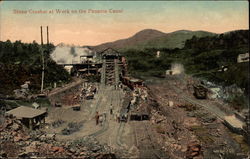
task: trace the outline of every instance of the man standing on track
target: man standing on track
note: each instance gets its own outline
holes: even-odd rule
[[[100,124],[99,123],[99,115],[97,111],[95,117],[96,121],[96,125]]]
[[[113,107],[111,103],[110,110],[110,115],[114,114],[113,113]]]
[[[99,118],[99,121],[101,127],[103,124],[103,114],[101,114]]]

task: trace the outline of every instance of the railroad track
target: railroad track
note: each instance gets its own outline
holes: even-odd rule
[[[136,126],[135,122],[134,124],[133,122],[133,127],[135,136],[136,146],[139,149],[140,153],[140,158],[157,159],[170,158],[166,156],[165,155],[161,150],[157,148],[159,146],[156,146],[152,138],[152,135],[149,133],[151,132],[148,126],[142,121],[140,122],[140,126]]]
[[[101,129],[87,136],[96,137],[102,134],[106,131],[108,130],[109,126],[109,121],[108,123],[106,119]]]
[[[213,110],[213,108],[203,104],[201,104],[193,100],[188,97],[184,96],[182,96],[183,99],[192,104],[197,105],[204,108],[217,117],[220,121],[224,121],[224,116],[226,115],[222,115],[217,112],[218,111]]]
[[[125,125],[124,121],[123,123],[122,121],[119,125],[119,127],[117,133],[116,140],[116,144],[121,147],[125,147],[124,146],[121,140],[122,135]]]
[[[213,105],[200,103],[196,100],[195,100],[188,96],[182,93],[182,89],[181,91],[178,87],[174,86],[173,86],[168,83],[171,88],[175,90],[176,94],[177,92],[181,98],[188,102],[192,104],[197,105],[203,108],[207,111],[211,113],[212,114],[217,117],[217,118],[220,122],[225,123],[225,116],[227,116],[227,113],[229,114],[233,114],[233,112],[231,112],[231,111],[226,113],[226,112],[222,111],[219,107]],[[240,120],[235,119],[237,120],[235,121],[242,123],[239,125],[243,125],[243,122]]]
[[[90,114],[90,119],[89,120],[93,119],[92,118],[92,117],[96,111],[100,104],[103,99],[103,96],[99,96],[97,100],[97,102],[92,110]]]
[[[178,93],[179,96],[186,101],[192,104],[200,106],[200,107],[204,108],[211,113],[217,117],[220,121],[224,121],[224,116],[226,116],[226,114],[220,110],[218,109],[220,108],[216,109],[215,110],[214,106],[210,106],[208,105],[202,104],[194,100],[187,96],[182,94],[184,92],[175,86],[173,86],[167,82],[170,87],[177,93]]]
[[[121,139],[125,125],[125,123],[124,122],[120,122],[119,127],[117,131],[116,140],[116,144],[120,147],[124,147],[123,143],[122,143]],[[122,100],[117,100],[117,105],[118,109],[121,108],[122,102]],[[116,94],[118,99],[121,99],[121,92],[119,92]]]
[[[106,116],[106,118],[103,122],[102,128],[99,130],[87,136],[89,136],[96,137],[101,135],[108,130],[109,126],[109,123],[107,119],[108,119],[108,116]],[[112,102],[112,98],[114,94],[114,91],[110,90],[111,91],[109,96],[107,96],[111,99],[107,101],[110,101],[110,105]],[[96,107],[95,111],[96,110],[97,110],[100,105],[100,103],[102,99],[98,101]],[[107,102],[106,108],[107,106],[108,105],[109,105]],[[104,91],[103,93],[105,93]]]
[[[100,86],[101,89],[99,91],[99,95],[97,99],[97,102],[92,110],[90,114],[90,118],[92,118],[92,117],[99,107],[101,103],[101,102],[103,99],[104,95],[106,95],[108,91],[105,89],[108,89],[104,87],[106,86]]]

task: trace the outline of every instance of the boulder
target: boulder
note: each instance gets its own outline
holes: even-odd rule
[[[200,150],[201,152],[201,146],[198,142],[194,141],[193,141],[189,143],[187,147],[186,156],[186,158],[191,159],[195,158],[193,157],[201,156]]]
[[[14,136],[14,142],[18,142],[22,140],[22,136],[19,134],[16,136]]]
[[[12,128],[14,131],[18,131],[21,127],[22,126],[16,123],[15,122],[12,126]]]
[[[64,152],[64,148],[62,147],[54,146],[56,147],[52,147],[51,150],[54,152],[58,152],[59,153]]]
[[[169,107],[173,107],[174,105],[173,101],[169,101],[168,104]]]

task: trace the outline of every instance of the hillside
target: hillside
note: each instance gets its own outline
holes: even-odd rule
[[[214,35],[216,35],[216,34],[208,32],[202,31],[195,31],[181,30],[170,33],[164,33],[156,30],[150,29],[145,29],[126,39],[123,39],[112,42],[102,44],[95,46],[90,47],[96,51],[100,51],[110,47],[115,49],[122,50],[132,49],[141,50],[148,48],[154,48],[158,49],[163,48],[169,48],[171,49],[176,48],[180,48],[184,47],[184,44],[187,39],[191,39],[193,36],[202,37]]]
[[[30,87],[31,91],[35,93],[40,90],[41,81],[42,63],[40,51],[40,45],[34,41],[33,43],[23,43],[19,41],[12,42],[8,40],[4,42],[0,40],[0,94],[13,94],[13,89],[20,89],[20,85],[24,84],[25,81],[30,81]],[[51,59],[50,54],[54,49],[54,45],[50,44],[49,47],[50,52],[45,52],[45,74],[44,83],[45,87],[52,87],[54,83],[59,81],[62,82],[67,82],[70,80],[70,76],[63,67],[58,65]]]
[[[153,49],[140,50],[132,49],[122,52],[127,58],[129,66],[129,70],[132,75],[137,77],[146,76],[162,76],[165,74],[166,70],[171,68],[171,64],[175,63],[179,63],[183,65],[186,73],[199,78],[208,80],[218,84],[227,86],[235,84],[240,87],[244,89],[246,94],[249,94],[248,90],[249,82],[248,76],[249,64],[248,62],[242,63],[237,63],[237,58],[239,54],[243,54],[249,52],[249,43],[248,45],[249,37],[249,30],[240,30],[236,31],[233,31],[229,33],[208,37],[200,37],[195,36],[188,40],[183,44],[185,46],[181,49],[174,49],[164,48],[158,49],[161,51],[161,55],[158,59],[156,56],[156,50],[152,48]],[[225,66],[229,69],[224,72],[217,71]]]
[[[202,31],[189,31],[182,30],[178,31],[167,34],[167,36],[161,37],[156,38],[138,46],[140,49],[147,48],[167,48],[171,49],[178,48],[183,48],[185,44],[185,41],[192,38],[194,36],[199,37],[203,37],[216,35],[216,34],[208,32]]]
[[[123,39],[112,42],[104,43],[96,46],[92,46],[91,49],[93,49],[99,51],[103,50],[110,47],[110,48],[119,49],[126,47],[131,47],[138,44],[154,39],[158,37],[162,37],[167,35],[167,34],[156,30],[150,29],[145,29],[126,39]]]

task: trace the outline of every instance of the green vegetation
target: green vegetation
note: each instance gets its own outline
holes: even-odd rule
[[[127,58],[129,69],[130,73],[134,75],[135,76],[142,76],[147,75],[158,76],[162,74],[166,69],[166,67],[170,67],[170,63],[167,62],[168,59],[159,58],[161,59],[159,59],[155,57],[155,53],[153,49],[148,49],[144,51],[140,51],[134,50],[131,49],[124,53]]]
[[[180,48],[180,49],[184,47],[185,43],[186,40],[190,39],[194,36],[198,37],[213,36],[217,34],[209,32],[203,31],[197,31],[181,30],[169,33],[164,33],[160,31],[152,29],[144,29],[131,37],[124,39],[119,40],[112,42],[104,43],[96,46],[90,47],[97,51],[101,51],[107,48],[111,48],[116,49],[120,51],[126,51],[131,49],[135,50],[142,51],[146,49],[161,49],[170,48],[168,49]]]
[[[159,77],[164,76],[166,70],[170,68],[172,63],[180,63],[184,65],[185,71],[188,74],[222,85],[230,85],[235,84],[240,87],[245,89],[245,93],[248,95],[249,94],[248,89],[249,82],[248,78],[249,64],[248,62],[242,63],[237,63],[237,58],[239,54],[247,53],[249,48],[248,44],[249,36],[249,30],[238,30],[240,31],[229,32],[229,33],[211,36],[201,37],[199,38],[195,36],[185,42],[185,46],[181,49],[177,48],[173,49],[169,49],[167,45],[163,48],[153,48],[141,50],[131,49],[126,50],[122,52],[127,58],[129,71],[132,75],[136,77],[149,76],[155,76]],[[218,70],[223,67],[227,67],[226,71],[219,72]],[[156,57],[157,50],[161,52],[159,58]],[[234,99],[233,101],[238,101]]]
[[[31,83],[30,87],[32,92],[36,93],[40,89],[41,81],[42,64],[41,53],[41,46],[34,41],[33,43],[23,43],[20,41],[12,42],[8,40],[4,42],[0,40],[0,94],[12,94],[14,89],[18,89],[26,81],[30,81]],[[47,47],[47,51],[44,52],[45,62],[45,87],[49,87],[53,85],[54,82],[58,82],[60,80],[63,82],[69,82],[70,78],[69,74],[64,70],[62,66],[57,65],[50,57],[50,53],[54,50],[54,45],[50,43]]]
[[[209,32],[201,31],[197,31],[191,32],[193,31],[180,30],[182,31],[178,31],[170,33],[165,36],[158,37],[151,40],[146,41],[133,46],[129,47],[131,49],[135,49],[139,50],[155,48],[160,49],[168,48],[171,49],[179,48],[183,48],[185,44],[185,41],[192,38],[193,36],[198,37],[204,37],[216,35],[214,34]]]

